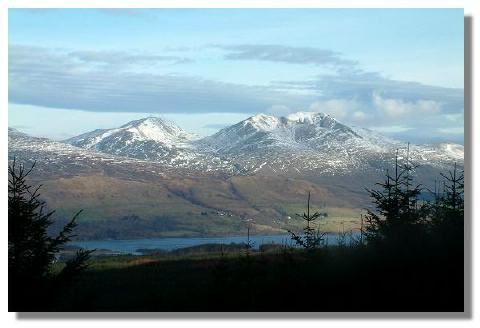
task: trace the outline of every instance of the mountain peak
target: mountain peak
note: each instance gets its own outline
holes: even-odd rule
[[[66,143],[85,148],[94,149],[109,153],[124,155],[140,158],[146,158],[146,153],[153,153],[184,146],[188,142],[196,138],[196,136],[185,131],[174,123],[158,117],[150,116],[148,117],[131,121],[118,128],[97,130],[69,139]]]
[[[185,131],[171,121],[165,120],[159,117],[151,116],[137,120],[131,121],[115,130],[124,131],[131,133],[133,138],[139,140],[151,140],[168,144],[175,142],[195,139],[195,136]]]
[[[245,125],[249,124],[259,130],[268,131],[270,131],[278,127],[279,121],[277,117],[260,113],[245,120],[243,123]]]
[[[305,112],[299,111],[301,112],[297,112],[289,114],[286,118],[289,120],[298,122],[303,123],[314,123],[316,120],[325,118],[326,117],[330,117],[330,115],[318,112]]]
[[[295,112],[283,117],[270,115],[262,113],[257,114],[243,121],[243,126],[248,125],[252,126],[258,130],[265,131],[272,131],[290,122],[294,124],[311,124],[326,128],[333,128],[339,124],[340,124],[337,120],[328,114],[317,112]]]
[[[315,124],[321,126],[319,127],[332,128],[338,124],[342,124],[335,119],[335,118],[328,114],[320,112],[298,112],[290,114],[285,118],[291,121],[299,123],[310,124]]]
[[[159,117],[151,116],[150,116],[136,120],[131,121],[121,126],[120,129],[124,128],[137,127],[144,125],[149,125],[162,126],[169,123]],[[172,126],[175,123],[171,123]]]
[[[172,131],[170,132],[177,131],[183,131],[184,133],[188,133],[182,129],[174,122],[160,117],[154,116],[149,116],[139,119],[130,121],[124,124],[118,128],[108,129],[111,130],[118,130],[134,128],[142,128],[163,129],[167,129]]]
[[[259,113],[243,121],[243,126],[251,126],[260,131],[271,132],[278,129],[285,128],[288,124],[289,126],[296,125],[313,125],[322,128],[330,129],[345,128],[349,128],[344,125],[328,114],[320,112],[301,112],[292,113],[286,116],[276,116]]]

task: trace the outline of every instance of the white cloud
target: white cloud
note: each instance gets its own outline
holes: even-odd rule
[[[359,122],[363,121],[367,118],[367,114],[361,111],[357,111],[353,113],[353,117],[355,121]]]
[[[311,47],[295,47],[271,44],[245,44],[243,45],[215,45],[214,47],[228,51],[224,58],[228,60],[252,60],[276,62],[280,62],[292,64],[302,64],[325,65],[334,67],[340,69],[353,69],[358,63],[355,61],[344,59],[340,53],[327,49],[323,49]]]
[[[283,105],[274,105],[267,109],[267,111],[268,113],[279,116],[284,116],[292,112],[292,109],[287,106]]]
[[[355,112],[360,108],[360,104],[356,100],[336,99],[331,99],[329,100],[321,101],[317,101],[311,104],[309,108],[310,111],[318,112],[322,112],[330,115],[340,120],[350,118],[355,118]]]
[[[90,64],[101,63],[148,62],[163,59],[155,56],[140,56],[136,54],[110,53],[115,59],[109,58],[107,53],[97,53],[61,52],[39,47],[28,47],[11,45],[9,49],[9,103],[68,109],[76,109],[89,111],[112,112],[203,113],[213,112],[252,113],[265,111],[274,104],[305,106],[313,100],[304,96],[297,96],[273,90],[269,87],[229,83],[204,79],[200,77],[125,70],[107,69]]]
[[[341,62],[340,54],[302,49],[301,53],[280,47],[235,47],[228,49],[233,59],[264,60],[300,64],[330,65],[336,67],[336,74],[320,75],[312,79],[296,81],[272,81],[267,85],[260,86],[230,83],[204,79],[199,76],[160,73],[162,70],[150,70],[151,65],[170,65],[181,62],[183,57],[147,53],[78,51],[11,45],[9,49],[9,102],[56,108],[104,112],[194,113],[228,112],[233,113],[249,113],[268,112],[281,116],[301,109],[328,113],[345,123],[365,127],[380,127],[384,133],[402,133],[429,136],[442,135],[450,137],[455,130],[458,134],[463,124],[463,89],[444,88],[412,82],[391,80],[378,73],[355,70],[357,64]],[[283,49],[286,53],[274,53]]]
[[[439,132],[443,134],[456,135],[460,135],[464,133],[464,127],[449,127],[447,128],[439,128],[438,131]]]
[[[373,99],[373,103],[377,109],[384,113],[388,117],[397,119],[412,115],[421,114],[434,114],[439,113],[441,109],[441,105],[437,102],[432,100],[424,100],[410,101],[412,102],[401,100],[403,99],[383,98],[379,93],[374,93],[372,97]]]
[[[464,113],[462,112],[463,113],[450,114],[446,114],[442,116],[447,120],[451,122],[458,123],[463,123],[464,121]]]
[[[382,133],[397,133],[409,131],[413,129],[414,128],[398,125],[394,125],[390,126],[385,126],[371,127],[372,130]]]
[[[137,65],[144,65],[150,67],[152,65],[164,62],[169,63],[176,64],[189,63],[194,61],[189,58],[174,56],[168,56],[155,54],[135,53],[131,53],[119,51],[73,51],[67,54],[70,59],[77,60],[84,64],[100,64],[105,65],[111,69],[113,68],[117,69]]]

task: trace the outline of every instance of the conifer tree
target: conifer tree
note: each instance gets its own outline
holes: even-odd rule
[[[464,205],[464,174],[463,170],[458,170],[456,162],[455,162],[453,171],[451,171],[447,174],[449,175],[441,174],[446,181],[444,185],[444,196],[442,202],[446,208],[447,208],[455,212],[454,213],[463,217]]]
[[[455,162],[453,170],[446,174],[441,174],[444,180],[442,186],[435,191],[435,200],[431,207],[431,218],[432,232],[437,241],[449,248],[456,246],[459,250],[463,248],[464,218],[464,175],[463,170],[459,170]]]
[[[418,201],[418,197],[422,190],[420,185],[414,185],[412,175],[416,166],[411,163],[409,157],[409,146],[404,164],[399,163],[399,155],[397,150],[395,155],[394,172],[392,175],[387,169],[384,182],[375,184],[380,187],[379,190],[367,189],[374,204],[375,210],[367,209],[367,213],[365,217],[366,226],[365,235],[368,242],[373,244],[386,242],[397,245],[410,241],[414,241],[418,237],[427,214],[423,205],[419,206]]]
[[[321,232],[313,227],[313,222],[318,219],[322,214],[318,212],[311,214],[310,211],[310,192],[308,193],[307,208],[307,212],[302,214],[303,215],[297,214],[295,215],[303,219],[307,223],[303,230],[303,235],[299,235],[289,230],[288,231],[290,234],[292,239],[297,245],[302,247],[308,250],[312,250],[319,247],[326,233]]]
[[[38,309],[48,304],[55,292],[54,289],[70,279],[85,268],[91,251],[79,250],[75,258],[67,262],[63,270],[58,274],[54,275],[51,268],[55,262],[57,254],[73,236],[73,230],[77,225],[76,220],[81,211],[76,214],[69,223],[65,225],[58,235],[53,237],[46,232],[53,223],[51,218],[54,211],[45,211],[46,203],[39,199],[40,195],[39,191],[41,186],[34,188],[27,183],[26,179],[35,167],[35,163],[27,171],[23,165],[17,165],[15,158],[8,169],[9,176],[8,197],[8,231],[9,305],[14,310],[25,310]]]

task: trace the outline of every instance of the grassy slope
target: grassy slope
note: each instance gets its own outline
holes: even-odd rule
[[[349,202],[349,197],[340,197],[321,185],[304,180],[281,177],[243,176],[226,179],[216,178],[188,177],[172,179],[142,180],[129,180],[122,178],[103,175],[92,175],[43,181],[42,196],[50,207],[56,209],[58,218],[68,218],[80,209],[85,210],[80,220],[80,236],[88,238],[137,238],[142,237],[141,229],[145,230],[145,237],[168,236],[186,236],[244,234],[249,223],[253,233],[280,233],[288,229],[300,229],[303,223],[295,218],[295,213],[302,213],[305,207],[305,197],[308,191],[312,191],[312,209],[328,213],[329,217],[320,224],[323,230],[336,232],[345,229],[357,228],[358,224],[359,210],[354,202]]]

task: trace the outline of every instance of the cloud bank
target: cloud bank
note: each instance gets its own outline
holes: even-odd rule
[[[460,142],[463,137],[464,98],[463,89],[447,88],[391,79],[378,73],[363,71],[357,62],[344,59],[340,53],[324,49],[275,45],[215,45],[224,51],[224,60],[239,61],[266,61],[279,64],[303,64],[333,68],[334,74],[322,74],[308,80],[290,81],[273,81],[267,86],[260,86],[229,83],[185,75],[154,73],[162,70],[149,70],[154,65],[175,65],[192,62],[191,58],[153,54],[111,51],[54,50],[45,48],[11,45],[9,49],[9,102],[48,107],[103,112],[195,113],[207,113],[220,112],[243,113],[266,112],[283,115],[300,110],[326,112],[347,123],[393,133],[414,135],[424,139],[443,136]]]
[[[340,53],[331,50],[308,47],[293,47],[278,45],[235,45],[225,46],[217,45],[216,47],[227,51],[224,58],[228,60],[254,60],[286,63],[295,64],[302,64],[325,65],[339,68],[344,67],[352,67],[357,65],[357,62],[345,59],[343,59]]]
[[[161,61],[176,61],[174,57],[136,55],[112,52],[57,52],[38,47],[10,46],[9,51],[9,102],[56,108],[75,109],[104,112],[126,111],[131,112],[177,113],[224,112],[259,112],[264,111],[279,100],[290,105],[297,103],[301,104],[302,100],[292,96],[288,96],[269,88],[257,86],[250,86],[203,79],[199,77],[152,73],[141,71],[130,70],[128,65]],[[105,64],[110,67],[106,68],[96,64]],[[111,69],[113,65],[117,69]]]

